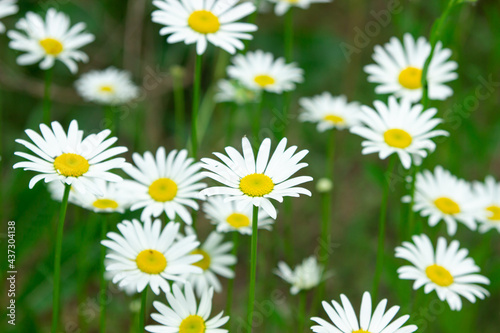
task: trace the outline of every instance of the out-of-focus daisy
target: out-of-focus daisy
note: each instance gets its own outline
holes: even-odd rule
[[[141,216],[141,221],[151,217],[157,217],[165,211],[169,219],[174,220],[177,214],[187,224],[192,224],[192,218],[186,206],[197,210],[199,206],[195,199],[199,199],[199,190],[207,186],[203,183],[198,182],[205,177],[198,171],[202,168],[200,163],[194,163],[194,158],[188,158],[188,150],[172,151],[167,156],[164,147],[159,147],[156,153],[156,159],[149,150],[142,156],[136,152],[132,156],[135,166],[127,163],[122,169],[136,181],[125,180],[126,187],[134,194],[134,202],[130,210],[143,209]]]
[[[348,103],[347,98],[343,95],[334,97],[329,92],[325,92],[320,95],[315,96],[311,98],[301,98],[299,101],[302,111],[299,117],[300,121],[317,123],[317,131],[322,132],[333,128],[342,129],[349,128],[359,123],[358,119],[360,110],[360,104],[356,102]]]
[[[490,294],[486,289],[476,284],[489,284],[490,282],[487,278],[479,274],[480,268],[476,266],[472,258],[467,258],[468,253],[468,249],[459,249],[459,241],[453,240],[448,246],[446,239],[441,236],[438,240],[435,252],[430,240],[425,234],[412,236],[413,243],[407,242],[403,242],[402,246],[395,249],[397,258],[401,258],[407,260],[413,264],[409,266],[403,266],[398,269],[399,279],[415,280],[413,287],[416,290],[424,285],[424,292],[427,294],[435,290],[440,300],[447,301],[452,310],[460,310],[462,306],[461,295],[474,304],[476,297],[483,299]]]
[[[28,12],[25,18],[20,19],[15,26],[25,34],[15,30],[10,30],[7,34],[11,40],[9,47],[26,53],[17,58],[18,65],[30,65],[40,62],[40,68],[46,70],[53,67],[55,60],[59,60],[65,64],[73,74],[78,71],[77,64],[78,61],[87,62],[89,57],[83,52],[78,49],[90,43],[94,40],[94,35],[83,32],[87,26],[83,23],[78,23],[70,28],[70,19],[65,13],[57,12],[54,8],[50,8],[47,12],[45,20],[39,15],[32,12]]]
[[[227,201],[237,201],[242,202],[244,206],[252,204],[261,208],[275,220],[278,213],[269,199],[273,199],[281,202],[285,196],[297,197],[301,194],[312,195],[309,190],[296,186],[312,180],[311,176],[301,176],[290,178],[298,171],[308,165],[307,163],[299,163],[309,151],[303,150],[295,154],[297,146],[286,148],[287,138],[282,139],[270,158],[271,140],[267,138],[261,143],[256,160],[249,140],[245,136],[242,140],[243,156],[234,148],[229,146],[225,148],[227,155],[219,153],[213,153],[224,163],[208,158],[202,158],[203,168],[210,170],[201,174],[226,185],[211,187],[204,190],[200,194],[209,196],[216,195],[228,195]]]
[[[477,197],[480,202],[480,207],[484,214],[477,219],[479,223],[479,231],[483,233],[494,228],[500,232],[500,182],[496,182],[493,176],[487,176],[484,183],[478,182],[474,182],[473,187],[474,196]]]
[[[238,82],[233,80],[219,80],[217,86],[218,90],[214,97],[217,102],[233,102],[239,105],[258,102],[260,98],[260,92],[247,88],[243,86]]]
[[[198,254],[204,256],[201,260],[193,264],[199,267],[204,271],[200,274],[189,274],[186,278],[193,286],[198,297],[201,297],[206,290],[213,288],[218,293],[222,291],[222,286],[217,275],[230,279],[234,278],[234,273],[230,266],[236,265],[237,257],[229,253],[234,245],[232,242],[224,242],[224,236],[216,232],[211,232],[203,244],[192,252],[192,254]],[[194,234],[193,228],[188,228],[187,235]]]
[[[161,325],[149,325],[145,327],[146,331],[156,333],[164,333],[168,332],[175,333],[227,333],[228,330],[220,328],[229,320],[228,316],[223,317],[222,311],[213,318],[209,319],[212,309],[213,289],[208,289],[204,291],[198,305],[192,287],[190,283],[184,284],[184,294],[177,283],[173,287],[173,293],[168,292],[166,296],[169,306],[157,301],[153,301],[153,305],[159,313],[152,313],[150,317]]]
[[[470,184],[463,179],[459,179],[448,171],[443,169],[441,166],[437,166],[433,173],[427,169],[416,175],[414,204],[413,211],[420,211],[420,215],[428,218],[428,222],[430,226],[435,226],[438,222],[442,220],[446,223],[448,234],[452,236],[456,233],[457,227],[457,222],[461,222],[472,230],[476,230],[476,220],[481,216],[481,212],[477,208],[478,202],[472,192]],[[402,202],[410,202],[410,197],[405,195]]]
[[[207,219],[213,224],[216,225],[217,232],[227,232],[236,231],[241,234],[250,235],[252,234],[252,205],[244,205],[243,203],[234,201],[228,202],[225,200],[228,196],[211,196],[203,205],[203,209],[206,214]],[[271,230],[272,226],[274,222],[264,210],[259,210],[258,223],[258,229],[262,229]]]
[[[315,317],[310,319],[319,324],[311,327],[312,331],[319,333],[411,333],[419,328],[415,325],[411,325],[403,326],[409,318],[409,315],[404,315],[393,321],[392,321],[401,307],[395,305],[386,311],[387,299],[380,301],[372,314],[372,302],[370,292],[364,292],[360,308],[360,315],[359,322],[352,305],[347,297],[341,293],[340,297],[343,305],[331,300],[333,307],[325,301],[322,302],[323,307],[327,313],[332,323],[330,323],[321,318]]]
[[[422,99],[422,71],[425,63],[431,52],[431,47],[427,40],[422,36],[416,40],[408,33],[404,35],[403,42],[394,37],[383,47],[376,45],[373,60],[377,63],[365,66],[364,71],[369,74],[368,81],[380,84],[375,88],[375,92],[379,94],[392,94],[398,97],[409,98],[413,103]],[[443,49],[441,41],[437,43],[427,72],[428,94],[429,98],[433,100],[443,100],[452,95],[454,91],[444,83],[457,79],[458,75],[454,71],[458,66],[456,62],[448,60],[452,54],[450,49]]]
[[[207,47],[208,42],[227,51],[233,55],[237,49],[243,50],[245,46],[241,40],[250,40],[253,36],[248,33],[258,30],[255,24],[236,22],[254,12],[256,9],[254,3],[246,2],[239,4],[235,1],[216,0],[210,1],[198,1],[188,0],[184,1],[176,0],[156,0],[152,3],[159,8],[152,13],[152,21],[166,26],[160,30],[160,35],[170,35],[167,39],[167,43],[175,43],[183,41],[187,44],[191,44],[196,43],[196,48],[197,54],[203,54]]]
[[[29,185],[30,189],[39,181],[43,179],[46,183],[54,181],[60,181],[73,187],[76,191],[93,193],[99,195],[103,194],[93,180],[100,179],[112,182],[122,181],[121,177],[108,171],[109,170],[122,167],[126,159],[113,157],[127,151],[126,147],[110,147],[117,141],[116,137],[107,138],[111,132],[107,129],[96,134],[92,134],[83,139],[83,131],[78,129],[78,122],[74,119],[70,124],[67,135],[59,122],[52,122],[52,130],[44,124],[40,124],[41,135],[30,129],[25,131],[34,144],[18,138],[16,142],[25,146],[37,156],[21,152],[15,152],[15,154],[28,160],[23,162],[16,163],[13,168],[25,168],[23,169],[40,173],[31,179]]]
[[[278,94],[284,91],[289,91],[295,89],[296,84],[303,81],[303,70],[297,67],[295,63],[286,64],[285,59],[281,57],[275,60],[271,53],[266,53],[261,50],[253,52],[249,52],[244,55],[240,54],[236,55],[232,60],[232,65],[228,67],[227,71],[230,78],[238,80],[247,87],[254,90],[262,90]]]
[[[199,243],[194,235],[178,238],[180,223],[169,222],[162,231],[162,221],[149,219],[142,224],[136,220],[122,222],[117,225],[120,234],[113,232],[107,234],[108,239],[101,241],[101,244],[112,250],[106,256],[106,270],[111,272],[113,276],[113,283],[117,283],[121,288],[130,285],[135,286],[135,290],[139,293],[149,285],[155,294],[159,295],[160,289],[167,293],[170,291],[169,281],[186,282],[182,277],[186,274],[201,273],[201,269],[193,264],[203,258],[201,255],[191,254],[192,251],[198,247]]]
[[[268,0],[271,2],[275,3],[275,14],[279,16],[281,16],[287,12],[291,7],[297,7],[303,9],[308,9],[311,4],[314,3],[327,3],[331,1],[332,0]]]
[[[115,69],[114,66],[101,71],[94,70],[82,75],[75,83],[76,89],[80,96],[87,101],[95,102],[100,104],[109,105],[114,105],[125,104],[138,97],[139,91],[138,87],[131,81],[131,74],[127,71]]]
[[[362,153],[367,154],[378,152],[381,159],[385,159],[391,154],[396,153],[406,169],[410,168],[413,159],[414,164],[420,164],[422,159],[426,157],[428,153],[435,150],[436,144],[430,139],[439,136],[449,136],[447,131],[434,129],[442,120],[438,118],[432,118],[438,112],[434,107],[424,111],[422,105],[418,104],[412,106],[409,100],[404,99],[399,103],[392,95],[387,105],[379,100],[374,102],[375,110],[367,106],[363,106],[359,118],[362,124],[351,128],[351,132],[360,136],[366,139],[362,144],[363,148]]]
[[[290,291],[293,296],[303,290],[309,290],[319,285],[323,281],[331,275],[325,272],[324,266],[319,264],[314,256],[311,257],[304,259],[301,264],[297,266],[292,270],[286,263],[282,261],[278,263],[278,268],[273,272],[291,285]]]
[[[0,0],[0,19],[17,13],[18,11],[17,0]],[[0,23],[0,33],[4,33],[6,29],[4,25],[1,21]]]

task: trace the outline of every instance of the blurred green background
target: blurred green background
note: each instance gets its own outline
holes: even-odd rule
[[[441,13],[448,1],[428,1],[337,0],[328,4],[313,4],[309,10],[295,10],[294,58],[305,71],[305,80],[292,95],[292,111],[287,121],[289,142],[310,151],[306,159],[310,166],[303,172],[319,179],[324,173],[327,133],[317,134],[314,124],[299,124],[297,98],[328,91],[371,106],[374,99],[387,99],[374,94],[374,85],[367,83],[362,67],[370,63],[373,47],[405,33],[428,37],[432,23]],[[50,328],[53,244],[58,208],[41,182],[30,191],[27,184],[34,173],[11,169],[19,159],[12,152],[24,149],[13,140],[25,137],[24,129],[37,129],[42,118],[43,72],[36,66],[20,67],[15,64],[16,52],[8,48],[7,35],[0,35],[1,182],[0,187],[1,253],[2,283],[6,287],[7,221],[16,220],[17,271],[16,292],[16,327],[6,324],[7,289],[2,287],[0,332],[46,332]],[[150,0],[121,1],[117,0],[58,0],[36,1],[21,0],[19,14],[2,20],[9,30],[27,10],[43,13],[50,6],[67,13],[73,22],[85,21],[97,40],[83,49],[90,57],[90,63],[80,65],[80,73],[113,66],[130,70],[142,90],[140,100],[117,110],[120,121],[119,144],[128,146],[130,152],[152,150],[163,144],[168,150],[186,147],[186,142],[175,141],[171,67],[180,64],[185,70],[185,106],[189,111],[195,48],[181,44],[167,45],[150,19],[153,6]],[[482,180],[490,173],[500,180],[500,1],[484,0],[474,4],[463,4],[454,9],[446,25],[443,44],[453,51],[452,59],[458,62],[459,79],[450,84],[455,93],[449,100],[431,102],[445,122],[442,127],[450,132],[450,137],[439,142],[437,150],[424,163],[424,169],[440,165],[466,180]],[[337,135],[330,267],[336,275],[327,282],[326,299],[339,299],[340,292],[346,294],[358,310],[362,293],[371,288],[375,262],[378,215],[386,163],[375,155],[361,156],[360,138],[343,131]],[[387,256],[380,296],[389,299],[389,305],[401,305],[400,314],[409,313],[422,332],[469,332],[498,333],[500,325],[500,238],[495,230],[483,236],[460,225],[456,236],[490,280],[491,298],[472,304],[465,300],[462,312],[452,312],[446,303],[438,301],[435,293],[423,297],[423,290],[412,291],[411,282],[397,280],[396,268],[406,263],[393,258],[393,250],[402,240],[400,226],[404,226],[407,209],[399,200],[407,191],[404,180],[408,173],[399,166],[393,175],[389,203],[386,250]],[[256,313],[264,321],[254,332],[295,332],[297,297],[290,296],[287,285],[271,272],[280,259],[294,266],[319,250],[320,196],[310,184],[313,196],[293,200],[293,219],[280,213],[273,232],[260,232]],[[63,285],[62,332],[98,332],[99,252],[99,216],[70,205],[64,236],[62,276]],[[224,65],[230,57],[210,46],[204,57],[203,90],[206,94],[200,110],[202,139],[199,155],[206,156],[223,148],[228,106],[214,104],[212,98],[215,79],[224,76]],[[71,119],[76,119],[87,134],[103,128],[101,107],[83,102],[73,89],[74,76],[58,62],[54,70],[53,117],[67,127]],[[275,17],[271,7],[257,18],[259,29],[249,47],[283,55],[283,17]],[[109,286],[108,332],[129,332],[136,317],[137,300]],[[237,268],[232,332],[243,332],[239,318],[245,313],[249,238],[241,243]],[[283,105],[281,96],[272,96],[266,102],[262,137],[269,136]],[[239,148],[241,135],[251,135],[249,117],[243,109],[236,112],[236,132],[231,143]],[[450,239],[441,225],[431,230],[423,219],[416,217],[423,230],[433,237],[443,235]],[[214,313],[224,309],[226,297],[223,293],[214,298]],[[200,213],[200,232],[203,239],[212,228]],[[354,47],[356,51],[346,58],[341,45]],[[310,316],[327,316],[321,308]],[[419,307],[411,305],[418,293]],[[127,213],[128,218],[137,217],[139,213]],[[292,237],[292,244],[285,244],[286,237]],[[115,223],[120,217],[110,216]]]

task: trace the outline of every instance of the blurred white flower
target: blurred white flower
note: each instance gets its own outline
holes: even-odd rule
[[[217,102],[233,102],[239,105],[242,105],[250,103],[255,103],[259,101],[261,97],[260,92],[245,87],[236,81],[232,80],[220,80],[217,84],[217,91],[214,98]]]
[[[0,0],[0,19],[17,13],[18,11],[17,0]],[[6,29],[5,30],[5,26],[1,21],[0,24],[0,33],[4,33]]]
[[[497,229],[500,233],[500,182],[497,182],[493,176],[487,176],[484,183],[478,182],[473,182],[473,192],[478,201],[479,209],[483,214],[478,214],[477,220],[479,223],[479,231],[483,233],[491,229]]]
[[[275,7],[275,14],[279,16],[281,16],[287,12],[291,7],[297,7],[303,9],[308,9],[311,4],[316,3],[327,3],[332,1],[334,0],[268,0],[271,2],[276,4]]]
[[[298,294],[300,291],[309,290],[319,285],[323,281],[331,276],[331,273],[325,271],[324,266],[318,263],[315,257],[311,255],[311,257],[304,259],[301,264],[297,265],[293,270],[284,262],[282,261],[278,263],[278,268],[274,270],[274,273],[291,285],[290,291],[292,295]]]

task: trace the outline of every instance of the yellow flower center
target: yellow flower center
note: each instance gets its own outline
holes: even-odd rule
[[[324,120],[330,122],[334,124],[343,124],[345,122],[343,118],[339,116],[331,114],[329,114],[323,117]]]
[[[445,268],[439,265],[435,264],[432,265],[427,267],[425,271],[427,276],[431,281],[440,286],[445,287],[449,286],[454,283],[454,279],[450,272]]]
[[[63,50],[63,46],[61,42],[55,39],[51,38],[45,38],[39,42],[42,47],[48,55],[56,56],[62,52]]]
[[[148,249],[149,250],[144,250],[140,252],[136,258],[136,263],[138,268],[143,272],[149,274],[158,274],[164,271],[167,265],[167,261],[164,255],[160,252],[156,250]]]
[[[421,81],[422,79],[422,70],[414,67],[408,67],[406,68],[400,72],[398,79],[399,83],[405,88],[410,89],[418,89],[422,87]]]
[[[205,251],[201,249],[197,249],[193,251],[190,253],[194,255],[197,254],[204,256],[203,257],[201,260],[195,263],[193,263],[193,265],[201,268],[204,270],[206,270],[210,267],[211,261],[210,255]]]
[[[218,17],[211,12],[206,10],[198,10],[191,13],[188,19],[188,24],[191,28],[197,32],[204,34],[214,33],[218,31],[220,27],[220,23]]]
[[[353,333],[369,333],[371,332],[361,329],[357,330],[352,332]]]
[[[205,322],[201,316],[195,315],[191,315],[182,320],[182,321],[179,327],[179,333],[204,333],[206,330]]]
[[[109,85],[104,85],[100,87],[100,91],[106,93],[113,93],[115,89],[114,88],[113,86]]]
[[[245,194],[251,197],[261,197],[272,192],[273,188],[274,188],[274,184],[272,180],[269,176],[263,174],[255,173],[254,174],[250,174],[244,177],[240,181],[240,190]]]
[[[284,0],[292,4],[295,4],[299,2],[299,0]]]
[[[493,205],[486,208],[486,209],[488,212],[489,213],[488,220],[498,222],[500,222],[500,207],[496,205]]]
[[[149,187],[148,193],[154,200],[160,202],[164,202],[173,200],[176,196],[178,189],[177,184],[172,180],[168,178],[159,178],[152,183]]]
[[[62,175],[68,177],[77,177],[81,176],[86,173],[89,169],[89,164],[87,160],[80,155],[72,153],[64,153],[54,159],[54,166],[57,171]]]
[[[114,209],[118,208],[119,204],[115,201],[111,199],[98,199],[94,201],[92,205],[96,208],[101,209]]]
[[[255,76],[254,80],[260,87],[264,88],[275,83],[275,79],[272,77],[268,75],[262,74],[264,75],[259,75]]]
[[[435,206],[442,212],[446,214],[452,215],[460,213],[460,207],[456,202],[451,199],[447,197],[440,197],[434,201]]]
[[[384,134],[384,141],[391,147],[404,149],[411,145],[412,141],[412,136],[407,132],[401,129],[388,129]]]
[[[246,227],[250,225],[250,220],[246,215],[239,213],[232,213],[232,214],[228,216],[226,220],[228,224],[237,229],[242,227]]]

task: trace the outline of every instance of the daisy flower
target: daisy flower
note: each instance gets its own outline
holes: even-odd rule
[[[82,75],[75,83],[75,86],[78,93],[84,100],[106,105],[118,105],[127,103],[138,97],[139,93],[138,87],[132,82],[130,72],[110,67],[110,68],[100,71],[95,70]]]
[[[370,292],[365,292],[363,295],[360,310],[360,314],[359,323],[355,312],[348,298],[342,294],[340,296],[342,305],[334,300],[331,300],[333,307],[325,301],[321,302],[323,306],[333,324],[332,324],[321,318],[316,317],[310,318],[320,325],[311,326],[312,332],[323,333],[411,333],[419,328],[415,325],[411,325],[403,326],[409,318],[409,314],[392,321],[401,307],[395,305],[386,311],[387,300],[383,299],[376,307],[372,314],[372,302]]]
[[[156,159],[149,150],[142,156],[135,152],[132,157],[136,167],[128,163],[122,169],[136,181],[125,181],[126,186],[130,192],[134,194],[134,202],[130,210],[143,209],[140,220],[160,216],[164,211],[170,220],[174,220],[177,214],[186,224],[192,224],[192,218],[186,206],[196,210],[199,206],[195,200],[199,198],[199,190],[207,186],[203,183],[198,182],[205,177],[198,172],[201,168],[201,163],[194,163],[194,158],[188,158],[188,150],[173,150],[167,156],[164,147],[159,147],[156,153]]]
[[[90,43],[94,40],[94,35],[83,32],[86,27],[85,23],[79,23],[70,28],[70,19],[66,14],[58,12],[52,7],[47,12],[45,20],[39,15],[32,12],[28,12],[25,17],[17,22],[16,28],[25,33],[14,30],[10,30],[7,34],[11,41],[8,47],[26,53],[17,57],[17,63],[22,66],[34,64],[40,62],[40,68],[44,70],[52,68],[56,60],[63,62],[73,74],[77,72],[77,61],[88,62],[88,56],[83,52],[78,49]]]
[[[122,167],[126,159],[113,157],[127,151],[126,147],[110,147],[117,141],[116,137],[107,138],[110,134],[110,130],[104,130],[96,134],[92,134],[83,139],[83,131],[78,129],[78,122],[74,119],[70,124],[67,134],[59,123],[55,121],[51,123],[52,131],[46,124],[40,124],[41,135],[34,131],[29,129],[25,131],[34,144],[21,139],[15,141],[30,149],[35,155],[28,154],[23,152],[15,152],[15,154],[29,161],[16,163],[13,168],[25,168],[23,169],[40,173],[31,179],[29,186],[31,188],[42,179],[47,183],[54,181],[60,181],[73,187],[78,192],[89,192],[99,195],[103,194],[93,180],[100,179],[112,182],[117,182],[123,179],[119,176],[108,171],[109,170]]]
[[[259,101],[261,96],[258,91],[252,90],[247,88],[243,86],[238,82],[233,80],[219,80],[217,84],[217,88],[218,90],[215,95],[214,98],[216,102],[233,102],[239,105],[242,105],[250,103],[255,103]]]
[[[324,266],[319,264],[314,256],[304,259],[301,264],[297,266],[292,270],[286,263],[282,261],[278,263],[278,268],[273,272],[292,286],[290,291],[293,296],[304,290],[309,290],[317,286],[329,276],[329,274],[325,274]]]
[[[434,107],[424,111],[422,105],[418,104],[412,106],[409,100],[403,99],[399,104],[395,97],[391,96],[387,105],[379,100],[374,102],[375,110],[366,106],[362,106],[359,118],[362,124],[351,128],[351,132],[367,139],[361,143],[363,147],[362,154],[368,154],[378,152],[381,159],[385,159],[390,155],[396,153],[399,157],[404,168],[408,169],[412,164],[412,158],[414,164],[420,164],[423,158],[435,150],[436,144],[430,139],[439,136],[448,136],[448,132],[441,130],[436,130],[435,127],[442,122],[442,119],[432,117],[438,112]]]
[[[180,223],[170,222],[161,230],[162,222],[158,219],[153,222],[149,219],[143,224],[136,220],[120,222],[117,226],[120,233],[111,232],[107,234],[108,239],[101,241],[101,244],[111,250],[106,256],[106,270],[111,272],[113,277],[112,282],[118,284],[121,289],[129,285],[133,286],[138,294],[149,285],[154,293],[159,295],[160,289],[167,293],[170,291],[169,281],[185,282],[182,276],[186,274],[201,273],[201,269],[193,264],[200,260],[203,256],[190,253],[200,245],[195,236],[189,236],[178,239]]]
[[[368,75],[368,81],[380,84],[375,88],[375,92],[379,94],[389,94],[410,99],[413,103],[422,99],[422,73],[425,63],[431,52],[431,46],[427,40],[422,36],[416,40],[408,33],[403,36],[403,44],[395,36],[383,47],[376,45],[373,60],[377,63],[365,66],[364,70]],[[450,49],[443,48],[442,43],[438,42],[429,65],[427,73],[428,93],[429,98],[433,100],[443,100],[452,95],[454,91],[444,83],[454,80],[459,76],[454,71],[458,66],[456,62],[448,60],[452,53]]]
[[[311,98],[302,98],[298,101],[302,109],[299,118],[300,121],[317,123],[317,129],[319,132],[323,132],[329,129],[336,128],[340,130],[351,127],[359,123],[358,118],[360,110],[360,104],[356,102],[348,103],[347,98],[343,95],[334,97],[329,92],[325,92],[320,95],[315,96]]]
[[[192,284],[198,297],[201,297],[206,290],[213,288],[215,292],[220,293],[222,290],[222,286],[217,275],[230,279],[234,278],[234,273],[231,268],[237,261],[236,256],[232,255],[230,252],[234,244],[231,242],[227,242],[223,243],[224,239],[223,235],[216,232],[211,232],[203,244],[192,252],[192,254],[198,254],[203,257],[201,260],[193,264],[203,270],[202,274],[189,274],[185,279]],[[188,235],[193,235],[195,234],[193,229],[188,227],[187,232]]]
[[[461,296],[475,304],[476,297],[483,299],[490,294],[487,290],[476,284],[484,284],[488,285],[491,282],[484,276],[477,274],[481,269],[475,265],[473,258],[467,258],[468,253],[468,249],[459,249],[459,241],[453,240],[448,246],[445,238],[439,237],[435,252],[431,241],[427,235],[413,235],[413,243],[407,242],[403,242],[402,246],[395,249],[397,258],[401,258],[409,261],[412,265],[399,267],[398,271],[399,279],[414,280],[413,289],[418,289],[424,285],[424,292],[427,294],[435,290],[438,296],[441,301],[447,301],[452,310],[460,310],[462,306]]]
[[[240,54],[236,55],[232,60],[232,65],[228,67],[227,71],[230,78],[237,80],[250,89],[260,91],[266,91],[279,94],[285,91],[290,91],[295,89],[296,84],[303,81],[303,70],[297,67],[295,63],[286,64],[285,59],[281,57],[275,60],[272,54],[258,50],[254,52],[249,52],[244,55]]]
[[[17,0],[0,0],[0,19],[17,13],[18,11]],[[0,33],[4,33],[6,29],[4,25],[1,21],[0,23]]]
[[[233,54],[238,50],[244,50],[244,43],[240,40],[250,40],[253,36],[248,33],[258,30],[255,24],[236,22],[254,12],[257,7],[248,1],[237,5],[237,1],[215,0],[208,1],[180,0],[156,0],[152,3],[159,8],[152,13],[152,21],[165,26],[160,31],[160,35],[171,35],[165,40],[169,43],[175,43],[183,41],[188,45],[196,43],[196,52],[200,55],[204,53],[207,47],[208,42]]]
[[[146,331],[156,333],[163,333],[167,332],[172,333],[227,333],[228,330],[220,328],[230,320],[228,316],[223,317],[222,311],[213,318],[209,319],[212,309],[213,289],[205,290],[202,295],[198,305],[192,287],[190,283],[184,284],[184,294],[176,283],[173,287],[173,293],[167,293],[166,296],[169,306],[154,300],[153,305],[159,313],[152,313],[150,317],[161,325],[149,325],[145,327]]]
[[[206,214],[207,219],[213,224],[216,225],[216,231],[224,233],[235,231],[245,235],[252,235],[252,215],[253,213],[251,205],[245,205],[240,202],[233,201],[229,202],[225,201],[228,196],[211,196],[203,205],[203,209]],[[274,222],[265,211],[259,209],[258,218],[258,229],[262,229],[271,230]]]
[[[327,3],[331,1],[332,0],[270,0],[270,2],[272,2],[276,4],[275,9],[275,13],[276,15],[281,16],[285,14],[291,7],[297,7],[303,9],[308,9],[311,3]]]
[[[470,230],[476,230],[476,221],[481,216],[481,212],[477,209],[478,203],[478,199],[473,195],[470,184],[463,179],[459,179],[448,171],[443,169],[441,166],[437,166],[433,173],[427,169],[416,175],[414,204],[413,210],[417,212],[420,211],[420,215],[424,217],[428,217],[428,222],[431,227],[436,226],[442,219],[446,224],[448,234],[452,236],[456,233],[457,227],[457,221],[465,224]],[[410,202],[411,198],[405,195],[402,202]]]
[[[500,233],[500,184],[491,176],[487,176],[484,183],[478,182],[474,182],[473,187],[474,196],[480,199],[481,203],[480,207],[484,214],[482,217],[478,218],[479,226],[479,230],[482,234],[492,229],[497,229]]]
[[[204,195],[228,195],[227,201],[235,201],[242,202],[244,206],[252,204],[263,209],[271,218],[276,219],[277,212],[269,199],[273,199],[282,202],[285,196],[297,197],[302,194],[311,196],[311,192],[304,188],[296,186],[313,180],[311,176],[301,176],[290,178],[298,171],[309,164],[300,162],[308,152],[306,149],[294,154],[298,147],[293,146],[286,149],[287,139],[283,138],[270,158],[271,140],[267,138],[261,143],[256,160],[249,140],[245,136],[242,140],[243,156],[234,148],[229,146],[225,149],[228,156],[218,153],[213,153],[224,163],[208,158],[202,158],[203,167],[209,171],[201,172],[203,176],[209,177],[225,185],[207,188],[200,193]]]

